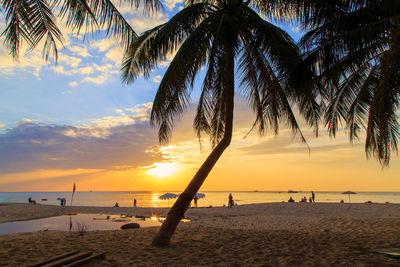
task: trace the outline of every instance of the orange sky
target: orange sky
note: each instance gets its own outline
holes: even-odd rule
[[[344,131],[340,131],[335,140],[327,136],[326,131],[322,130],[318,138],[314,137],[311,130],[304,130],[311,152],[309,153],[306,145],[300,144],[290,136],[287,130],[282,129],[277,137],[272,135],[260,138],[255,132],[244,138],[251,126],[252,116],[240,100],[237,106],[233,141],[205,182],[201,190],[264,190],[268,191],[279,190],[290,190],[339,191],[349,190],[358,191],[400,191],[400,162],[398,157],[394,155],[389,168],[382,169],[376,160],[366,158],[362,141],[351,145]],[[125,135],[128,130],[108,128],[113,134],[101,136],[90,136],[91,149],[97,151],[95,154],[89,154],[78,163],[73,161],[77,148],[69,152],[70,140],[66,144],[64,154],[60,155],[58,149],[48,155],[47,161],[40,161],[26,169],[21,162],[20,172],[17,163],[10,172],[0,174],[0,191],[60,191],[69,190],[72,183],[76,183],[78,190],[113,191],[182,191],[210,151],[207,139],[203,140],[202,150],[191,128],[192,112],[187,112],[174,131],[170,145],[162,148],[156,146],[155,130],[150,128],[146,120],[139,126],[146,129],[144,133],[135,132],[135,137],[124,137],[124,142],[135,143],[133,147],[119,145],[120,140],[113,131],[117,131],[119,135]],[[88,137],[69,133],[63,133],[73,140]],[[69,164],[45,165],[66,160]],[[42,157],[44,153],[34,152],[33,157]],[[31,142],[37,145],[45,142],[41,139]],[[79,147],[84,147],[87,140],[80,141]],[[108,142],[112,144],[111,149],[103,144]],[[150,141],[142,141],[149,137],[145,133],[151,135]],[[53,143],[61,142],[54,138]],[[53,144],[46,143],[48,148]]]

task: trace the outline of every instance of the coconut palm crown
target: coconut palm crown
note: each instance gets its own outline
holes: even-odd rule
[[[305,19],[303,25],[308,28],[312,28],[302,39],[301,44],[307,51],[309,61],[318,64],[318,71],[329,91],[326,118],[326,123],[333,137],[343,120],[349,130],[349,135],[351,142],[358,137],[361,129],[366,129],[366,138],[365,147],[367,155],[376,157],[384,167],[390,163],[391,152],[398,149],[397,145],[400,135],[400,127],[397,114],[399,106],[400,94],[400,1],[382,0],[328,0],[324,5],[324,12],[312,14]]]
[[[121,44],[126,45],[130,43],[135,39],[137,35],[134,30],[129,24],[111,0],[0,0],[0,12],[5,13],[6,28],[1,35],[5,37],[4,41],[14,59],[18,59],[21,45],[25,41],[31,50],[43,42],[43,56],[47,61],[51,55],[57,61],[58,46],[63,44],[64,39],[59,23],[63,23],[70,28],[73,33],[80,33],[83,28],[84,33],[105,29],[108,36],[115,37]],[[156,11],[162,9],[161,1],[157,0],[128,0],[127,2],[134,8],[138,8],[141,3],[144,7],[144,10],[148,12]]]
[[[185,7],[166,23],[155,27],[143,33],[130,45],[125,54],[122,69],[123,80],[130,83],[141,74],[148,76],[161,60],[165,60],[167,54],[176,52],[159,86],[153,105],[151,116],[151,122],[159,127],[159,139],[162,144],[168,142],[175,119],[180,116],[187,106],[195,79],[203,67],[205,74],[193,126],[199,138],[203,133],[209,135],[214,149],[195,175],[191,182],[175,203],[154,240],[153,245],[167,245],[177,225],[182,218],[192,199],[223,152],[229,145],[232,137],[233,115],[235,89],[240,89],[246,97],[256,116],[253,128],[257,128],[260,134],[271,128],[277,134],[280,123],[285,123],[304,142],[304,138],[293,110],[294,105],[308,124],[317,130],[320,114],[319,105],[316,100],[320,93],[314,85],[316,80],[311,69],[304,64],[299,50],[293,40],[287,33],[261,17],[257,11],[262,10],[270,16],[280,14],[285,1],[271,1],[274,5],[265,5],[265,1],[258,3],[244,2],[240,0],[217,0],[213,1],[196,1],[188,2]],[[235,80],[235,69],[238,76]],[[234,85],[238,79],[238,86]]]

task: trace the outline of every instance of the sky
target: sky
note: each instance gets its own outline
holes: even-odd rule
[[[207,137],[200,143],[192,127],[199,86],[195,86],[189,107],[176,124],[169,145],[159,147],[156,128],[149,125],[149,115],[154,97],[170,58],[160,64],[146,80],[140,76],[132,85],[121,82],[120,69],[122,49],[116,41],[101,34],[84,38],[74,35],[67,29],[63,28],[65,43],[59,50],[59,59],[57,63],[44,61],[40,48],[22,53],[19,61],[15,61],[8,53],[3,37],[0,37],[0,192],[35,191],[69,191],[74,183],[79,191],[182,191],[211,151]],[[378,162],[372,158],[367,160],[364,150],[364,134],[354,143],[349,143],[347,130],[341,127],[335,139],[328,136],[326,129],[321,129],[318,139],[303,123],[303,132],[307,139],[307,145],[301,144],[282,126],[277,137],[272,132],[262,137],[252,132],[247,135],[255,118],[246,100],[238,92],[235,97],[235,114],[233,140],[202,186],[201,191],[265,190],[270,191],[305,190],[324,191],[400,191],[400,162],[397,155],[393,154],[390,167],[382,169]],[[138,33],[165,22],[182,7],[182,0],[166,0],[164,12],[150,17],[126,5],[120,5],[119,9]],[[281,25],[295,40],[302,36],[296,25]],[[5,17],[0,13],[0,32],[5,29]]]

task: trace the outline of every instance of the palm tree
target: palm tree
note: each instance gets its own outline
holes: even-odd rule
[[[361,129],[366,128],[366,138],[365,147],[367,156],[375,156],[384,167],[390,163],[391,151],[397,151],[397,145],[400,135],[400,128],[397,113],[399,107],[400,91],[400,2],[387,0],[331,0],[324,4],[325,12],[311,14],[303,22],[304,27],[313,28],[302,39],[301,43],[308,51],[308,58],[311,62],[318,63],[318,70],[330,92],[327,96],[328,104],[326,115],[326,123],[332,136],[334,136],[343,119],[349,130],[349,135],[351,142],[358,137]]]
[[[167,218],[153,240],[152,245],[159,246],[167,246],[173,234],[195,194],[200,188],[209,173],[231,141],[232,136],[234,100],[235,89],[242,89],[256,115],[253,127],[258,129],[261,134],[271,127],[277,134],[280,123],[285,123],[305,142],[292,108],[294,104],[309,125],[315,127],[316,133],[319,120],[319,106],[316,100],[319,93],[314,86],[315,78],[310,70],[303,64],[299,49],[288,34],[261,17],[257,10],[268,16],[279,16],[288,1],[258,1],[227,0],[203,1],[188,2],[186,7],[168,21],[145,32],[136,39],[126,51],[122,68],[124,82],[133,82],[141,73],[147,77],[160,60],[164,60],[167,54],[176,52],[159,86],[153,105],[151,116],[151,123],[159,127],[159,143],[168,142],[175,119],[185,110],[195,78],[202,68],[206,69],[193,126],[199,139],[203,133],[208,134],[214,149],[201,166],[187,187],[169,211]],[[235,78],[235,68],[240,76]],[[239,84],[235,87],[235,80],[239,80]]]
[[[105,29],[108,36],[113,36],[121,43],[126,46],[134,40],[138,36],[116,7],[111,0],[55,0],[51,1],[43,0],[0,0],[0,12],[6,13],[6,28],[1,35],[5,37],[5,43],[14,59],[18,59],[21,43],[25,41],[29,45],[31,49],[35,48],[40,42],[44,40],[43,51],[43,56],[47,61],[52,54],[57,62],[57,43],[63,43],[63,35],[57,23],[57,17],[76,33],[78,33],[84,28],[85,32]],[[159,11],[162,8],[160,0],[128,0],[133,8],[138,8],[141,2],[144,6],[146,12]]]

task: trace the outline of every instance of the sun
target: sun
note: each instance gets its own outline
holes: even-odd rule
[[[169,176],[173,174],[177,169],[177,164],[175,163],[169,162],[159,163],[157,162],[155,163],[149,167],[149,169],[146,173],[147,175],[163,177]]]

